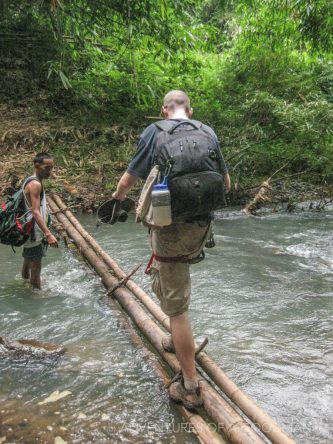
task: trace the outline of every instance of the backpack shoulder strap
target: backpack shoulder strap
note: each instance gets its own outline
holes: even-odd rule
[[[190,119],[188,120],[183,120],[179,121],[163,120],[155,123],[155,126],[161,130],[164,131],[171,133],[178,127],[185,124],[185,125],[189,125],[193,127],[195,129],[199,129],[202,127],[202,123],[199,121]]]
[[[22,187],[23,191],[27,185],[31,182],[34,181],[34,180],[39,182],[40,184],[41,182],[38,178],[37,176],[29,176],[24,182]]]
[[[191,122],[196,125],[198,129],[202,128],[203,125],[201,121],[200,123],[200,121],[191,119]]]
[[[37,176],[29,176],[24,182],[22,186],[23,197],[25,206],[28,210],[29,209],[31,208],[30,204],[27,199],[25,192],[25,188],[29,183],[33,181],[39,181],[37,182],[41,183]],[[43,185],[41,190],[40,197],[40,198],[44,200],[45,196],[45,191],[44,193]]]
[[[171,129],[172,129],[175,124],[176,123],[169,121],[171,120],[160,120],[162,121],[155,122],[155,126],[162,131],[166,131],[167,132]]]

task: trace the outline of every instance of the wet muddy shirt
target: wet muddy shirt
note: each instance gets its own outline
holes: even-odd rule
[[[138,177],[145,180],[148,176],[153,166],[153,157],[155,145],[155,141],[158,135],[161,131],[155,124],[151,124],[144,130],[139,139],[137,151],[133,158],[128,167],[127,172],[133,176]],[[214,139],[220,148],[217,137],[214,131],[208,126],[203,124],[202,129],[210,134]],[[223,174],[227,174],[227,168],[221,151],[221,157]],[[169,119],[175,122],[186,121],[186,119]]]

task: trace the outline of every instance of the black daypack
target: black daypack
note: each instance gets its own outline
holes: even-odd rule
[[[0,205],[0,241],[2,244],[9,245],[16,247],[22,246],[29,238],[33,231],[34,227],[34,219],[28,220],[24,199],[24,188],[31,180],[39,180],[34,176],[32,176],[27,179],[22,187],[12,195],[7,198],[7,200]]]
[[[165,120],[154,124],[163,131],[157,136],[154,153],[154,165],[158,165],[162,175],[167,176],[171,197],[171,209],[173,222],[196,219],[207,215],[211,212],[226,206],[225,197],[221,155],[217,142],[210,133],[204,130],[201,122],[193,120],[184,120],[177,122],[170,120]]]

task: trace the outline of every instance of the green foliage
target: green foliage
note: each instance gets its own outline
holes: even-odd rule
[[[233,175],[243,181],[245,176],[249,181],[252,176],[269,176],[287,162],[289,171],[296,172],[309,169],[318,181],[324,176],[332,180],[333,109],[330,83],[333,73],[333,65],[295,51],[285,56],[284,52],[271,51],[265,48],[254,48],[252,52],[240,43],[234,47],[234,53],[222,58],[209,68],[210,72],[205,74],[206,101],[199,108],[200,114],[206,116],[219,130],[221,142],[227,154],[227,158],[231,158],[230,164]],[[212,106],[207,113],[207,103]]]
[[[292,173],[307,170],[319,181],[322,177],[333,181],[332,136],[333,108],[333,64],[331,54],[333,45],[333,0],[125,0],[80,0],[73,2],[66,0],[6,1],[0,12],[0,26],[3,31],[0,49],[3,60],[24,59],[27,70],[31,71],[31,83],[44,90],[53,112],[78,112],[90,121],[123,122],[129,127],[148,124],[145,115],[157,115],[163,95],[170,89],[179,88],[186,90],[191,97],[196,116],[214,127],[220,137],[233,177],[237,180],[250,182],[258,176],[267,177],[283,165]],[[1,72],[5,92],[12,76],[7,65]],[[126,150],[128,158],[133,151]],[[14,87],[15,95],[20,87]]]

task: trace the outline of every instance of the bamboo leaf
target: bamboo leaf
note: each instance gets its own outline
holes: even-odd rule
[[[66,90],[69,90],[67,89],[71,88],[71,84],[70,84],[69,80],[63,72],[64,71],[59,71],[59,75],[63,85]]]
[[[147,85],[146,85],[148,89],[153,97],[156,97],[156,95],[154,91],[148,83]]]

